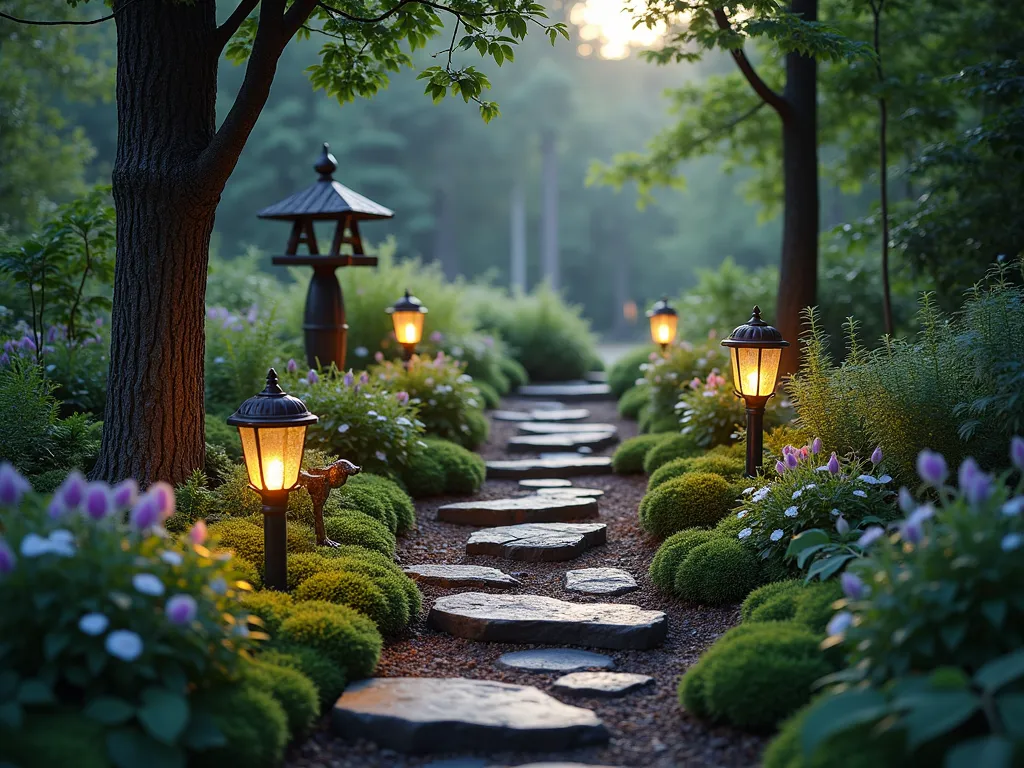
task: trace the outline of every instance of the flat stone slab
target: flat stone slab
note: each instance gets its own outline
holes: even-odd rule
[[[603,497],[605,493],[602,489],[598,489],[571,487],[550,487],[546,488],[540,488],[536,491],[538,495],[557,498],[588,498],[597,499]]]
[[[590,710],[564,704],[534,687],[459,678],[375,678],[351,684],[334,705],[332,716],[332,727],[341,737],[367,739],[392,750],[416,753],[470,751],[547,751],[569,749],[607,742],[609,734],[599,718]]]
[[[481,588],[485,587],[508,588],[519,586],[521,582],[498,569],[475,565],[453,564],[438,564],[434,565],[415,565],[403,567],[404,572],[416,581],[436,586],[451,588],[458,587]]]
[[[438,508],[437,519],[446,522],[479,526],[506,526],[525,523],[550,523],[593,518],[598,517],[598,501],[593,498],[556,498],[539,494],[516,498],[452,503]]]
[[[552,478],[539,478],[537,479],[530,479],[520,480],[518,484],[521,487],[531,489],[562,489],[572,487],[572,482],[566,479]]]
[[[574,672],[561,677],[552,684],[552,688],[558,692],[571,695],[584,696],[619,697],[653,683],[654,678],[646,675],[629,673],[622,673],[601,671],[599,672]]]
[[[519,432],[523,434],[566,434],[597,432],[617,433],[617,426],[607,423],[571,422],[529,421],[521,423],[518,428]]]
[[[534,417],[528,412],[522,411],[500,410],[495,410],[490,412],[491,418],[497,421],[512,422],[525,422],[532,421]]]
[[[611,389],[607,383],[591,383],[584,381],[559,383],[526,385],[519,387],[516,391],[516,397],[533,398],[554,398],[565,401],[599,400],[611,398]]]
[[[492,528],[474,532],[467,541],[466,552],[470,555],[492,555],[520,561],[542,562],[563,561],[573,559],[589,549],[606,543],[607,527],[602,523],[532,523]]]
[[[614,660],[607,655],[571,648],[541,648],[503,654],[497,662],[505,666],[539,672],[567,672],[588,669],[609,669],[614,667]]]
[[[546,762],[542,763],[521,764],[518,768],[617,768],[613,766],[601,765],[585,764],[570,762]]]
[[[604,595],[614,596],[624,594],[638,589],[638,585],[632,575],[622,569],[606,567],[571,570],[565,573],[564,580],[564,586],[566,590],[585,594]]]
[[[561,478],[591,475],[610,474],[612,470],[611,457],[589,457],[570,455],[560,457],[517,460],[503,460],[486,462],[487,476],[491,479]]]
[[[557,409],[536,409],[536,405],[534,410],[530,413],[534,421],[541,422],[575,422],[584,421],[590,417],[590,411],[584,408],[570,409],[561,408]]]
[[[507,443],[507,447],[510,452],[538,452],[549,451],[553,449],[577,450],[581,448],[600,449],[616,444],[620,440],[615,432],[586,432],[570,434],[521,435],[510,438]]]
[[[667,618],[664,612],[647,610],[633,605],[602,603],[573,603],[543,596],[523,594],[509,595],[471,592],[437,598],[428,613],[428,625],[454,636],[477,641],[569,645],[614,649],[649,649],[660,645],[667,636]]]

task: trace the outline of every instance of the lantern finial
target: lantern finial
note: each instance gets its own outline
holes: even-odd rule
[[[313,167],[320,175],[320,181],[333,181],[332,173],[337,169],[337,160],[330,152],[329,144],[325,142],[322,147],[322,153]]]
[[[279,385],[279,379],[275,369],[272,366],[268,371],[266,378],[266,387],[262,394],[269,395],[280,395],[285,393]]]

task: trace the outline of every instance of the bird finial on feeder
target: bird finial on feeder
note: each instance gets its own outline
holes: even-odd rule
[[[322,153],[313,168],[320,174],[320,181],[333,181],[332,173],[337,169],[337,160],[330,151],[329,144],[325,142],[322,147]]]

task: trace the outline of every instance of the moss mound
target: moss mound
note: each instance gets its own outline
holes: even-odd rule
[[[616,450],[612,459],[613,471],[618,474],[639,474],[643,472],[644,459],[650,451],[671,437],[666,435],[640,435],[624,441]]]
[[[790,607],[787,615],[776,615],[777,613],[786,614],[788,610],[774,607],[764,608],[770,604],[775,603],[777,597],[780,606],[804,585],[800,579],[790,579],[765,584],[752,591],[741,604],[741,621],[760,621],[791,620],[795,611],[795,602],[790,602]],[[766,612],[761,614],[763,608]]]
[[[618,399],[617,408],[619,415],[623,418],[633,420],[638,420],[642,409],[649,403],[650,397],[649,387],[645,385],[638,385],[626,390]]]
[[[653,473],[662,466],[676,459],[694,457],[702,453],[703,449],[698,447],[690,435],[672,434],[661,442],[644,456],[643,471],[649,475]]]
[[[364,574],[340,570],[320,573],[305,581],[296,591],[296,598],[301,601],[324,601],[353,608],[371,619],[383,634],[391,634],[402,628],[404,624],[396,611],[392,611],[388,601],[383,592],[372,579]]]
[[[410,494],[416,498],[445,494],[469,494],[477,492],[483,483],[486,475],[485,463],[481,457],[452,442],[435,438],[428,438],[423,441],[427,446],[414,454],[402,477]]]
[[[717,453],[708,453],[703,455],[686,458],[674,459],[661,466],[652,473],[646,490],[650,491],[670,480],[690,472],[708,472],[720,475],[730,481],[736,480],[742,477],[745,470],[745,463],[743,459]]]
[[[209,534],[216,542],[215,546],[219,549],[229,549],[239,557],[256,567],[261,574],[264,562],[264,533],[262,528],[263,518],[262,513],[243,519],[230,519],[215,523],[209,527]],[[287,551],[292,554],[312,551],[315,545],[315,538],[312,529],[300,524],[289,522],[286,529],[287,543]]]
[[[678,596],[691,601],[711,605],[717,605],[740,602],[758,583],[758,564],[754,556],[737,541],[718,538],[713,538],[705,543],[694,547],[678,566],[674,582],[675,591]]]
[[[278,637],[282,647],[293,644],[309,647],[326,657],[341,669],[349,681],[369,677],[377,666],[383,639],[373,622],[364,615],[349,607],[320,601],[312,601],[296,606],[291,615],[282,623]]]
[[[643,345],[630,350],[616,361],[608,370],[607,381],[614,396],[618,398],[636,385],[636,381],[644,375],[640,367],[649,363],[651,354],[655,352],[655,348],[651,345]]]
[[[694,528],[680,531],[667,538],[658,549],[651,563],[649,571],[653,585],[662,591],[672,593],[674,589],[675,574],[679,565],[694,548],[710,541],[714,535],[711,531]]]
[[[347,481],[345,485],[332,492],[324,510],[325,518],[342,510],[355,510],[381,523],[389,532],[394,533],[398,528],[398,513],[389,497],[371,484]]]
[[[294,606],[294,602],[290,594],[269,590],[245,593],[240,597],[240,604],[253,615],[261,619],[267,632],[273,636],[278,632],[282,623],[290,614]],[[296,558],[289,558],[289,567],[292,561]],[[308,557],[311,555],[304,555],[299,557]]]
[[[831,606],[843,596],[841,586],[836,579],[824,582],[817,582],[804,586],[797,596],[794,621],[806,627],[819,636],[825,636],[827,625],[834,615],[836,610]]]
[[[204,709],[212,714],[215,723],[226,739],[223,746],[190,755],[189,764],[209,768],[220,768],[226,765],[242,765],[266,768],[280,764],[289,737],[288,718],[283,708],[271,694],[251,683],[243,683],[199,694]]]
[[[414,582],[406,575],[393,567],[387,567],[361,558],[349,557],[342,557],[331,561],[338,570],[364,575],[372,579],[374,584],[382,591],[388,603],[389,613],[398,617],[396,630],[407,626],[410,620],[417,615],[421,606],[421,596]]]
[[[402,533],[415,527],[415,509],[412,499],[396,482],[384,476],[368,473],[350,477],[345,485],[357,487],[365,486],[373,489],[382,497],[386,498],[394,511],[398,522],[397,533]]]
[[[396,543],[395,537],[388,528],[377,520],[356,510],[342,509],[324,517],[326,536],[337,543],[357,545],[380,552],[390,557],[394,555]]]
[[[280,705],[286,714],[289,731],[293,738],[306,734],[311,728],[319,712],[318,692],[312,681],[301,672],[292,668],[272,664],[264,660],[249,664],[245,670],[245,678],[247,682],[273,696]]]
[[[734,489],[722,476],[711,473],[693,472],[666,482],[645,496],[639,510],[639,519],[644,530],[655,536],[663,538],[686,528],[697,527],[711,528],[727,514],[734,500]]]
[[[500,404],[500,400],[501,396],[497,389],[492,385],[480,379],[474,379],[473,383],[479,392],[484,403],[484,407],[489,410],[497,408]]]
[[[739,626],[723,635],[680,680],[679,696],[682,706],[698,715],[746,729],[757,730],[770,729],[810,700],[812,683],[833,670],[818,648],[820,638],[808,629],[791,623],[772,622]]]
[[[263,585],[262,575],[254,564],[236,555],[231,558],[231,564],[238,579],[248,582],[254,589],[261,589]]]
[[[382,571],[392,574],[398,581],[406,597],[411,619],[418,616],[422,606],[422,596],[417,586],[392,559],[374,551],[355,546],[344,546],[336,548],[321,548],[317,551],[327,559],[346,561],[340,568],[352,570],[370,575]]]
[[[329,660],[311,648],[294,645],[284,645],[260,653],[259,660],[277,666],[296,670],[308,678],[316,688],[320,708],[325,709],[333,704],[341,694],[346,684],[345,676],[341,670]]]
[[[838,581],[816,582],[807,585],[797,579],[765,585],[752,593],[741,607],[741,615],[744,621],[755,622],[780,621],[792,621],[823,637],[828,624],[834,614],[833,603],[843,596]]]
[[[409,494],[414,498],[424,498],[444,494],[447,479],[445,468],[436,454],[424,449],[420,449],[411,454],[409,461],[402,474],[402,480]]]
[[[105,740],[105,728],[99,723],[79,713],[66,712],[62,713],[28,713],[17,729],[0,728],[0,763],[23,768],[52,768],[56,766],[73,766],[77,768],[109,768],[112,764],[108,761]]]
[[[503,355],[498,360],[501,371],[509,381],[512,389],[529,384],[529,376],[526,368],[515,359],[511,357]]]

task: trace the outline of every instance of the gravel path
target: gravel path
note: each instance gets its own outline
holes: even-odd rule
[[[402,563],[467,563],[497,567],[523,582],[516,591],[578,602],[620,602],[668,613],[669,637],[662,648],[644,651],[598,651],[614,658],[616,671],[647,674],[655,678],[653,686],[620,699],[572,698],[552,692],[550,685],[560,674],[527,672],[499,666],[495,660],[504,653],[535,646],[474,642],[450,637],[425,627],[426,613],[434,598],[457,591],[423,585],[424,611],[407,636],[392,640],[384,650],[377,676],[467,677],[533,685],[567,703],[593,709],[612,732],[608,745],[555,753],[404,756],[363,741],[351,742],[333,736],[325,719],[307,742],[293,747],[285,763],[291,768],[401,768],[436,764],[460,768],[519,765],[554,760],[622,767],[708,766],[718,768],[757,765],[765,740],[725,727],[710,727],[680,710],[675,689],[679,676],[719,635],[738,621],[738,609],[691,606],[655,591],[646,572],[658,544],[639,529],[635,512],[647,478],[609,475],[572,479],[575,486],[604,489],[600,521],[608,524],[608,543],[566,563],[523,563],[492,557],[466,557],[464,546],[473,527],[437,522],[436,508],[457,499],[439,498],[417,503],[418,530],[398,542]],[[634,575],[641,589],[618,597],[592,597],[564,591],[561,581],[565,570],[601,566],[621,567]],[[509,458],[504,446],[508,438],[517,433],[515,424],[493,421],[490,441],[479,451],[487,459]],[[622,439],[635,435],[635,423],[619,419],[613,402],[587,403],[592,421],[617,424]],[[526,494],[515,481],[488,481],[478,498],[504,498]],[[508,400],[501,407],[515,409],[523,404]]]

